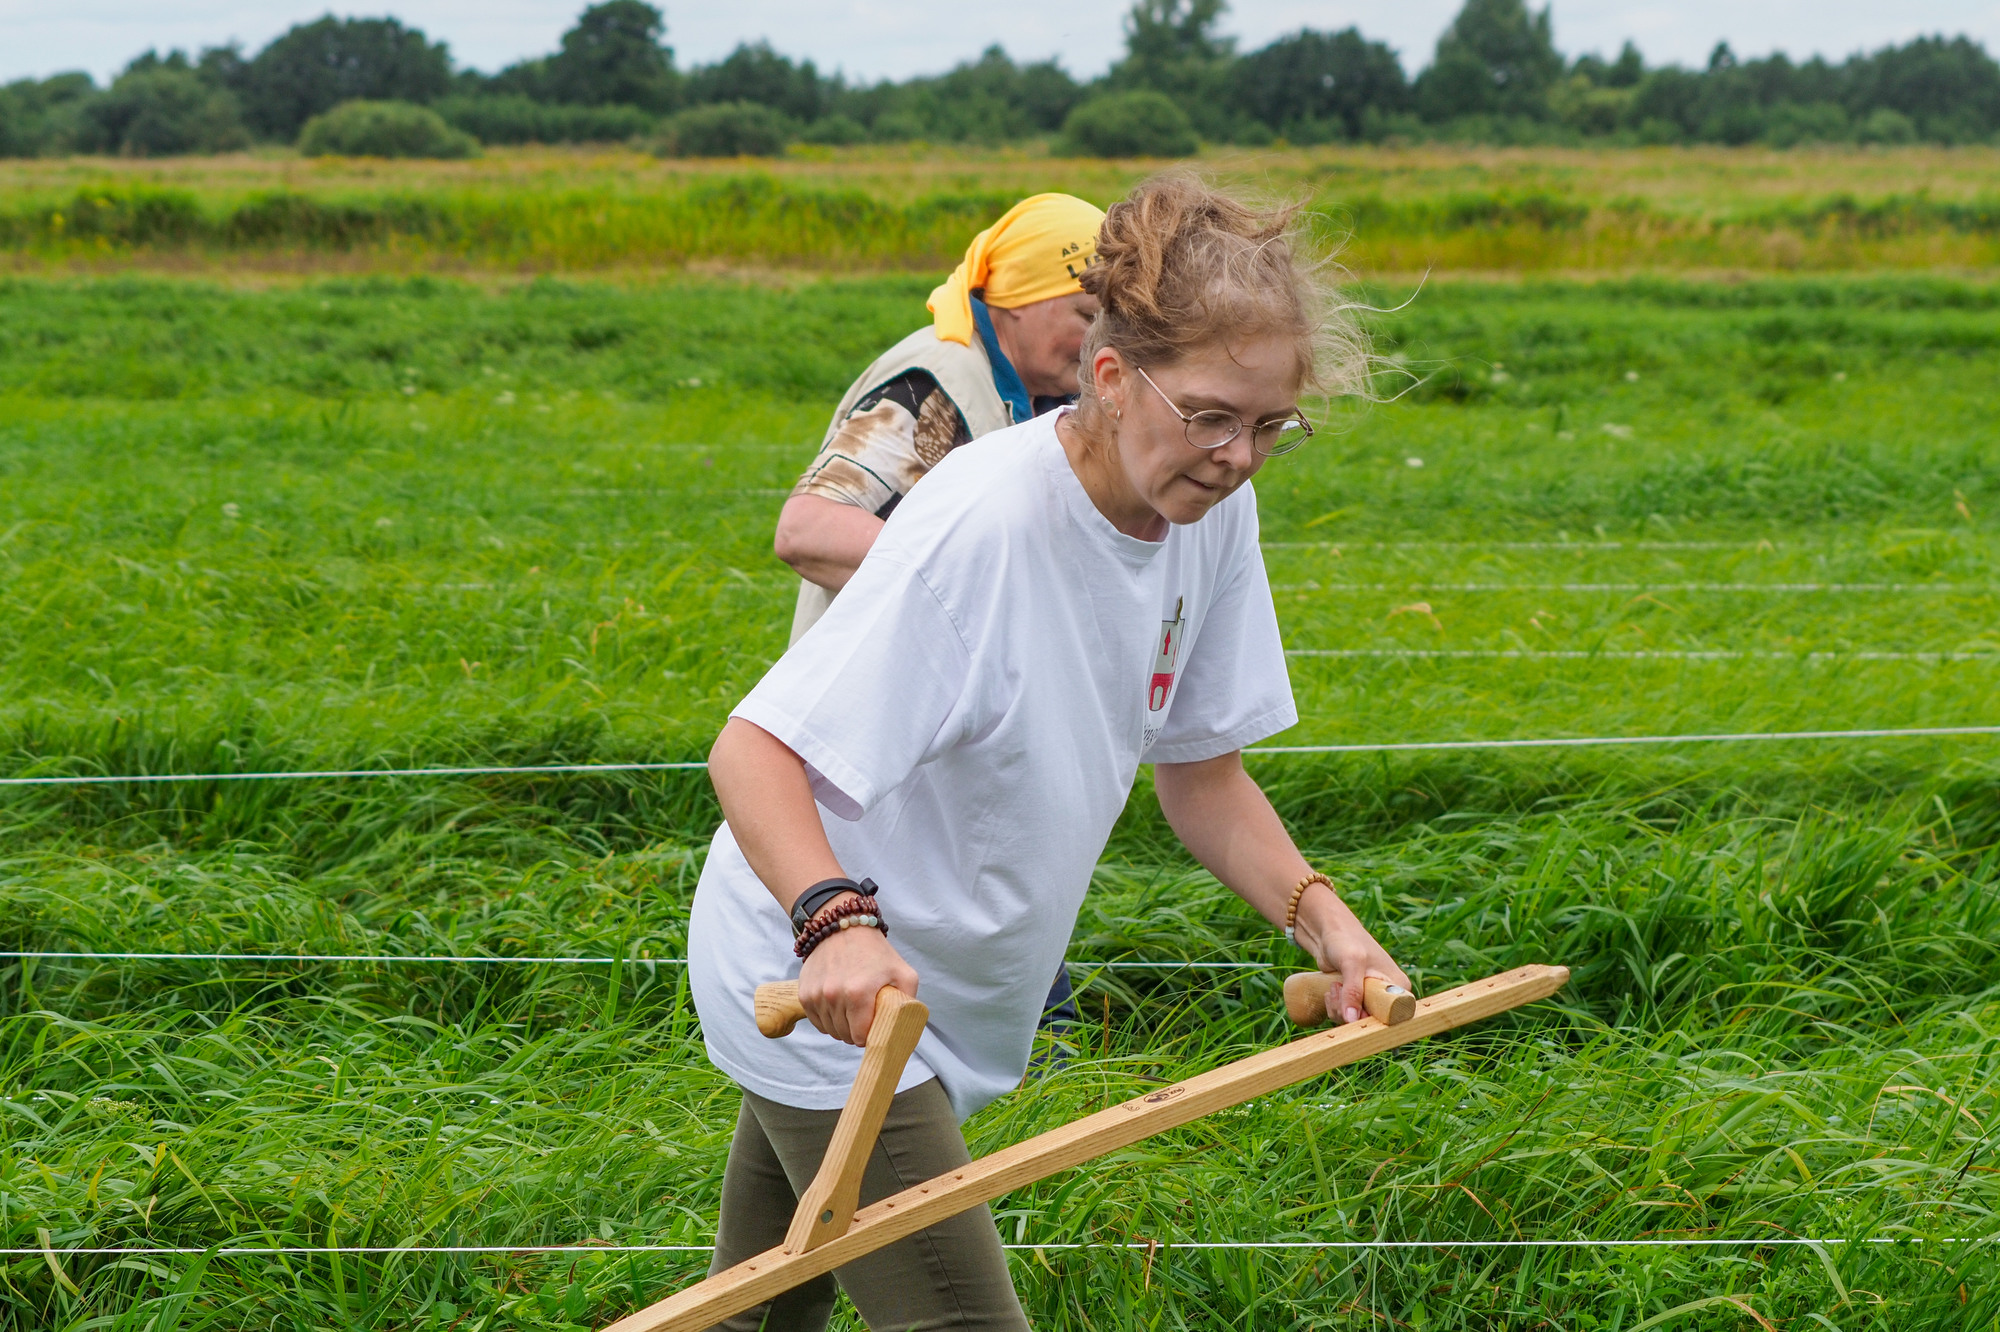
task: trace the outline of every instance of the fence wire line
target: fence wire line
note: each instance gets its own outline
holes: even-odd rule
[[[1361,542],[1326,541],[1266,541],[1259,544],[1264,549],[1486,549],[1583,551],[1627,549],[1665,551],[1778,549],[1778,544],[1767,540],[1734,542],[1722,541],[1534,541],[1438,541],[1413,540]]]
[[[162,783],[208,781],[231,781],[405,777],[425,777],[706,770],[706,761],[680,761],[674,762],[589,763],[534,765],[492,765],[444,766],[398,769],[364,769],[206,773],[192,774],[78,775],[0,778],[0,786],[30,786]]]
[[[1873,594],[1941,593],[1963,595],[1989,595],[2000,589],[1990,585],[1955,584],[1702,582],[1666,583],[1324,583],[1310,581],[1301,583],[1270,584],[1273,593],[1298,592],[1554,592],[1577,593],[1835,593]]]
[[[1242,750],[1245,755],[1283,755],[1325,753],[1357,753],[1487,749],[1553,748],[1690,743],[1706,743],[1949,736],[2000,734],[2000,726],[1949,727],[1676,735],[1601,737],[1543,738],[1509,740],[1447,741],[1330,745],[1274,746]]]
[[[1912,1237],[1818,1238],[1785,1237],[1733,1239],[1684,1237],[1643,1239],[1368,1240],[1345,1241],[1134,1241],[1026,1243],[1002,1244],[1004,1249],[1027,1252],[1097,1250],[1165,1252],[1171,1250],[1302,1250],[1571,1248],[1826,1247],[1856,1244],[1988,1244],[2000,1237]],[[714,1253],[713,1245],[575,1243],[543,1245],[378,1246],[240,1246],[128,1248],[102,1247],[55,1248],[39,1247],[0,1248],[0,1256],[14,1257],[317,1256],[365,1256],[523,1254]]]
[[[1932,664],[1959,662],[2000,662],[2000,652],[1906,651],[1873,650],[1789,652],[1762,650],[1599,650],[1437,649],[1325,649],[1297,648],[1285,650],[1288,657],[1366,659],[1655,660],[1719,661],[1752,660],[1787,662],[1911,661]]]
[[[122,961],[156,960],[189,962],[310,963],[454,964],[686,966],[687,958],[555,956],[406,955],[348,955],[21,950],[0,950],[0,959]],[[1088,959],[1065,959],[1078,970],[1276,970],[1278,964],[1234,961],[1099,961]]]
[[[1255,747],[1241,751],[1248,756],[1270,755],[1597,746],[1955,736],[2000,734],[2000,726],[1974,726],[1669,735],[1470,740]],[[507,766],[503,765],[413,768],[158,774],[17,776],[0,778],[0,787],[181,783],[185,782],[375,778],[489,775],[588,774],[627,772],[706,770],[705,761],[674,762],[592,763]]]

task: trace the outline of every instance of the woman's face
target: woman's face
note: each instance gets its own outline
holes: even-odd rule
[[[1116,470],[1129,490],[1130,518],[1139,520],[1147,539],[1164,539],[1166,524],[1193,524],[1255,474],[1266,459],[1254,450],[1250,426],[1297,412],[1297,351],[1292,339],[1275,335],[1200,349],[1174,364],[1146,372],[1152,384],[1114,349],[1099,350],[1093,363],[1098,394],[1116,415]],[[1227,443],[1209,450],[1188,444],[1184,423],[1174,407],[1187,414],[1216,409],[1234,413],[1246,427]],[[1123,530],[1130,530],[1118,515],[1106,515]]]
[[[1083,341],[1099,309],[1096,297],[1078,292],[1011,309],[994,307],[989,310],[1002,349],[1030,395],[1043,397],[1072,396],[1078,392],[1078,361]]]

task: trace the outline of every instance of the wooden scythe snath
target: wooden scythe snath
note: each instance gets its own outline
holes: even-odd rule
[[[1311,1035],[1153,1091],[1021,1142],[863,1208],[856,1208],[862,1174],[901,1072],[927,1020],[926,1007],[890,988],[881,991],[859,1074],[816,1177],[801,1199],[784,1243],[613,1323],[603,1332],[707,1332],[715,1323],[964,1210],[1151,1136],[1375,1054],[1553,995],[1568,981],[1568,968],[1533,964],[1420,1000],[1371,978],[1364,989],[1368,1018]],[[755,996],[758,1027],[767,1037],[783,1036],[804,1016],[795,982],[760,986]],[[1288,1014],[1308,1026],[1325,1020],[1324,995],[1337,978],[1308,972],[1288,978],[1285,987]]]

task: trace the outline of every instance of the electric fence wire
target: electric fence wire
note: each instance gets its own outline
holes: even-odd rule
[[[1259,544],[1264,549],[1312,549],[1329,550],[1368,549],[1467,549],[1587,551],[1625,550],[1672,551],[1717,550],[1776,550],[1778,546],[1769,540],[1747,541],[1550,541],[1544,540],[1488,541],[1407,540],[1401,541],[1347,542],[1339,541],[1264,541]]]
[[[686,966],[687,958],[465,955],[203,953],[33,950],[0,950],[0,960],[144,961],[258,963],[308,963],[635,966]],[[1153,961],[1103,961],[1071,958],[1068,964],[1082,970],[1276,970],[1277,964],[1257,962],[1191,960]]]
[[[1646,736],[1545,738],[1262,747],[1244,750],[1247,755],[1280,755],[1699,743],[2000,735],[2000,726],[1950,727]],[[31,960],[316,963],[510,965],[686,965],[686,959],[549,956],[494,956],[462,955],[197,953],[34,950],[0,950],[0,959]],[[190,774],[84,775],[3,778],[0,785],[34,786],[217,781],[654,771],[703,769],[705,762],[525,765]],[[1251,962],[1177,961],[1077,961],[1078,966],[1103,970],[1269,970],[1270,964]]]
[[[1861,650],[1848,652],[1832,651],[1786,652],[1762,650],[1614,650],[1453,649],[1330,649],[1286,648],[1287,657],[1345,659],[1531,660],[1629,660],[1821,662],[1906,661],[1933,664],[2000,661],[2000,652],[1900,651]]]
[[[1173,1250],[1279,1250],[1302,1251],[1391,1249],[1656,1248],[1690,1248],[1833,1247],[1854,1244],[1885,1245],[1980,1245],[2000,1241],[2000,1236],[1941,1237],[1891,1236],[1818,1238],[1785,1236],[1762,1238],[1514,1239],[1220,1241],[1132,1240],[1002,1244],[1006,1250],[1023,1251],[1133,1250],[1164,1253]],[[570,1244],[351,1246],[240,1246],[124,1248],[112,1247],[34,1247],[0,1248],[0,1257],[319,1256],[478,1255],[669,1253],[713,1253],[714,1245],[575,1243]]]
[[[1679,735],[1550,738],[1281,746],[1271,746],[1242,750],[1245,755],[1267,756],[1307,754],[1367,753],[1487,749],[1566,748],[1636,745],[1927,737],[2000,734],[2000,726],[1981,726],[1697,734]]]
[[[1247,756],[1568,747],[1971,736],[2000,734],[2000,725],[1658,735],[1393,742],[1253,747],[1241,751]],[[0,787],[70,786],[286,780],[449,777],[454,776],[594,774],[706,770],[705,761],[584,763],[531,765],[488,765],[410,768],[143,774],[69,774],[0,777]]]
[[[0,778],[0,786],[34,786],[172,783],[182,782],[435,777],[540,774],[584,774],[606,772],[691,771],[707,769],[706,761],[442,766],[398,769],[347,769],[170,774],[23,776]]]
[[[1475,592],[1652,593],[1903,594],[1930,593],[1986,597],[2000,589],[1990,585],[1926,583],[1838,583],[1698,582],[1664,583],[1615,582],[1507,583],[1469,582],[1461,583],[1272,583],[1269,589],[1274,593],[1322,592],[1337,593],[1388,592]]]

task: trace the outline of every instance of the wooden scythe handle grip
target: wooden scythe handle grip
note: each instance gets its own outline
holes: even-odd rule
[[[806,1015],[799,998],[796,980],[763,984],[757,987],[752,998],[757,1029],[768,1038],[781,1038],[789,1034]],[[876,1014],[878,1018],[893,1012],[896,1006],[909,998],[891,986],[886,986],[878,992]]]
[[[1343,981],[1338,973],[1310,972],[1290,975],[1284,983],[1284,997],[1288,1016],[1293,1023],[1302,1027],[1312,1027],[1327,1023],[1326,995]],[[1375,977],[1366,977],[1363,984],[1363,999],[1366,1012],[1386,1025],[1397,1025],[1410,1019],[1415,1013],[1416,997],[1411,992]]]
[[[779,1038],[789,1035],[799,1021],[806,1017],[799,998],[797,981],[784,981],[760,985],[755,990],[753,1002],[756,1023],[761,1033],[768,1038]]]

